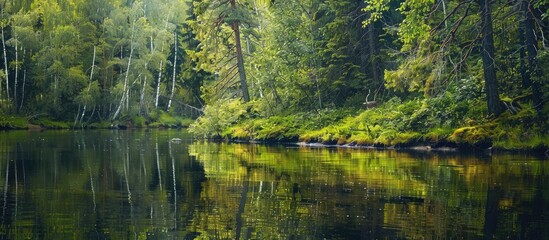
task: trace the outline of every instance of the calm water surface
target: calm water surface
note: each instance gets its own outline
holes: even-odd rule
[[[196,142],[185,131],[165,130],[90,131],[50,131],[38,132],[20,131],[0,132],[0,239],[324,239],[412,239],[425,238],[478,239],[482,238],[545,239],[549,237],[549,161],[521,155],[472,155],[344,149],[325,149],[300,147]],[[182,141],[169,141],[178,137]]]

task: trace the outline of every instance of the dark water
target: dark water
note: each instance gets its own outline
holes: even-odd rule
[[[193,142],[190,135],[183,131],[167,130],[103,131],[56,131],[34,132],[20,131],[0,132],[0,239],[297,239],[481,239],[549,239],[549,161],[521,155],[505,155],[430,153],[295,147]]]

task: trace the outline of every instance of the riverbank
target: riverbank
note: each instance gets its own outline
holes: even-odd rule
[[[446,148],[453,149],[525,152],[547,153],[549,146],[548,120],[542,120],[534,109],[526,105],[516,113],[506,112],[497,117],[486,117],[482,109],[473,103],[448,109],[446,105],[430,100],[414,100],[403,102],[391,100],[373,109],[328,109],[320,111],[261,117],[255,112],[253,104],[229,103],[225,106],[219,106],[205,111],[205,115],[190,126],[190,131],[199,137],[224,139],[234,141],[285,142],[361,148],[419,148],[424,147],[432,149]]]
[[[44,117],[37,118],[29,117],[4,115],[0,115],[0,130],[35,130],[58,129],[120,129],[143,128],[187,128],[194,120],[189,118],[175,117],[165,113],[161,113],[158,117],[154,118],[135,117],[118,121],[106,121],[96,122],[78,123],[66,121],[54,120]]]

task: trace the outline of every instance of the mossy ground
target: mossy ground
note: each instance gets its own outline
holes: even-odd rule
[[[264,117],[248,116],[240,110],[240,115],[231,122],[227,122],[222,126],[214,126],[220,130],[219,137],[231,140],[241,140],[318,143],[333,145],[368,146],[379,147],[400,147],[427,146],[436,147],[454,147],[468,149],[482,149],[491,148],[499,150],[514,150],[543,152],[547,150],[549,145],[549,135],[546,122],[542,122],[533,108],[526,106],[520,111],[514,114],[507,112],[496,118],[482,117],[475,109],[471,112],[464,110],[461,114],[447,113],[428,101],[414,100],[409,102],[390,101],[374,109],[360,110],[345,110],[303,113],[280,116]],[[200,128],[199,135],[208,136],[208,128]],[[196,131],[197,125],[191,127],[191,131]]]

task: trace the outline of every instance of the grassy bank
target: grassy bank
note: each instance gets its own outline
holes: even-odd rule
[[[47,129],[116,129],[139,128],[187,128],[195,120],[188,118],[173,116],[165,112],[157,112],[146,118],[141,116],[133,117],[124,117],[119,120],[113,121],[77,122],[54,119],[47,116],[35,117],[4,115],[0,114],[0,130],[5,130],[28,129],[34,130]]]
[[[549,144],[548,122],[539,119],[536,111],[528,104],[523,105],[517,113],[506,112],[496,118],[483,117],[482,108],[471,108],[467,106],[478,104],[474,102],[451,104],[442,99],[414,100],[403,102],[395,98],[373,109],[359,110],[345,109],[303,113],[280,116],[260,117],[253,109],[253,104],[228,103],[229,106],[216,106],[206,110],[206,114],[191,126],[191,131],[199,137],[251,141],[320,143],[330,145],[385,147],[394,147],[401,148],[418,146],[447,147],[466,149],[485,149],[490,148],[497,150],[546,152]]]

